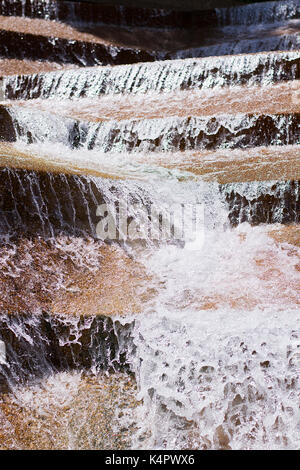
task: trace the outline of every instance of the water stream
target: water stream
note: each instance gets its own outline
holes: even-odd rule
[[[211,46],[218,57],[180,59],[111,67],[98,67],[2,78],[4,101],[0,111],[6,116],[1,124],[0,215],[0,448],[113,449],[296,449],[300,447],[299,379],[300,361],[300,321],[299,310],[300,264],[299,222],[300,206],[298,169],[290,168],[291,177],[273,172],[269,156],[275,160],[285,153],[296,154],[299,143],[299,112],[296,103],[291,112],[223,113],[216,115],[169,116],[167,112],[158,118],[95,121],[64,116],[51,110],[62,100],[71,100],[74,108],[82,107],[82,98],[96,99],[138,95],[146,101],[156,92],[164,100],[172,92],[231,90],[243,86],[250,96],[255,86],[265,90],[279,83],[299,80],[299,36],[291,41],[279,33],[280,52],[264,52],[254,40],[249,47],[250,54],[221,56],[240,52],[241,41],[232,50],[225,44]],[[288,1],[214,11],[220,29],[297,22],[299,18],[299,1]],[[197,166],[206,158],[215,165],[243,159],[255,166],[250,178],[228,172],[226,183],[176,164],[193,156]],[[56,2],[32,2],[15,2],[15,15],[57,19]],[[48,110],[30,107],[31,100],[47,100]],[[259,174],[257,154],[266,173]],[[1,2],[2,14],[6,14],[6,2]],[[293,165],[282,157],[283,165]],[[30,100],[21,107],[19,100]]]

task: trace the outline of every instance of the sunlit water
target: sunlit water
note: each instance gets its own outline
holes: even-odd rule
[[[298,295],[300,283],[299,257],[300,249],[286,242],[278,243],[268,233],[281,230],[281,225],[251,227],[248,223],[234,228],[230,227],[224,202],[216,185],[205,185],[200,181],[179,182],[173,178],[164,182],[159,178],[145,183],[138,182],[118,183],[123,197],[134,192],[144,199],[158,205],[176,203],[205,203],[206,213],[198,236],[183,243],[153,244],[151,238],[146,238],[146,246],[141,251],[140,244],[128,242],[127,250],[144,265],[155,281],[156,296],[144,304],[143,311],[136,319],[132,334],[134,347],[127,347],[128,360],[136,376],[138,390],[137,399],[141,401],[129,414],[129,420],[134,420],[135,426],[128,438],[133,448],[231,448],[235,449],[256,448],[297,448],[299,444],[299,384],[298,380],[299,358],[299,304]],[[57,403],[69,401],[70,387],[77,389],[77,376],[66,376],[69,386],[46,383],[43,394],[34,389],[17,391],[17,403],[34,410],[37,426],[46,403],[50,406],[53,394]],[[104,444],[99,443],[97,430],[88,427],[80,432],[74,417],[58,414],[59,427],[74,429],[67,440],[57,436],[54,445],[75,447],[96,440],[96,447]],[[89,270],[97,269],[97,253],[91,245],[86,249],[82,242],[73,262],[79,266],[83,261]],[[109,183],[101,184],[111,202],[116,195],[110,192]],[[66,244],[66,256],[73,256],[74,242]],[[75,438],[79,432],[85,436],[79,445]],[[64,240],[58,240],[60,251],[64,252]],[[133,213],[138,222],[138,213]]]
[[[1,318],[8,338],[14,338],[6,347],[12,363],[1,363],[10,387],[0,398],[0,421],[4,433],[0,437],[0,448],[54,448],[254,449],[296,449],[300,447],[299,379],[300,357],[300,318],[299,314],[300,256],[298,221],[299,183],[287,181],[297,176],[296,167],[283,159],[294,154],[299,141],[297,113],[262,116],[243,114],[183,118],[165,113],[163,118],[90,123],[13,105],[9,109],[17,139],[3,154],[27,170],[4,169],[0,177],[11,190],[2,213],[0,254],[3,313]],[[137,65],[6,78],[3,91],[11,98],[52,98],[75,99],[133,93],[143,98],[146,94],[196,89],[210,89],[241,85],[262,87],[298,77],[299,46],[298,27],[299,1],[217,11],[219,24],[230,39],[238,30],[246,33],[236,42],[209,44],[197,50],[178,52],[178,60]],[[241,171],[227,175],[226,185],[221,188],[216,177],[204,181],[198,169],[200,157],[215,164],[238,160],[257,163],[258,145],[261,166],[267,167],[263,155],[282,158],[294,172],[286,178],[280,171],[253,172],[247,181]],[[95,240],[96,208],[101,201],[113,208],[124,202],[129,205],[128,217],[137,236],[132,240],[119,231],[120,238],[105,246],[102,240]],[[186,211],[185,235],[160,239],[149,227],[151,206],[162,218],[173,205],[203,208],[196,232],[194,211]],[[240,54],[268,49],[288,49],[284,52],[180,60],[190,55]],[[45,2],[44,15],[56,16],[54,2]],[[143,299],[137,310],[131,307],[128,297]],[[106,259],[117,262],[119,270],[107,269]],[[93,287],[105,288],[109,295],[98,297]],[[246,38],[251,22],[256,21],[249,44]],[[264,23],[275,35],[263,38]],[[113,318],[105,318],[104,299]],[[190,167],[177,164],[190,157]],[[32,171],[39,169],[54,172],[41,175]],[[183,220],[174,218],[174,231]],[[260,200],[268,216],[261,216]],[[287,28],[282,28],[281,20],[288,20]],[[12,316],[22,311],[30,316]],[[139,210],[146,206],[147,216]]]

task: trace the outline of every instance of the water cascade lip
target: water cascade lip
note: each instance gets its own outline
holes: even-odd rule
[[[193,117],[177,117],[121,121],[122,122],[108,121],[97,123],[91,123],[58,116],[45,112],[36,111],[16,106],[1,106],[0,111],[5,116],[10,115],[9,119],[2,119],[3,135],[2,140],[14,141],[19,140],[25,143],[61,143],[72,148],[83,148],[89,150],[99,149],[103,152],[115,153],[132,151],[136,153],[140,152],[197,150],[203,149],[210,150],[220,148],[248,148],[264,145],[290,145],[299,143],[299,114],[245,114]],[[28,127],[28,116],[35,124]]]
[[[265,23],[298,18],[300,14],[300,7],[299,0],[295,0],[266,2],[265,4],[245,5],[233,8],[218,8],[209,10],[195,9],[187,12],[185,7],[178,11],[170,9],[136,8],[115,5],[80,4],[80,2],[62,1],[58,4],[54,1],[44,2],[40,0],[21,0],[13,2],[6,0],[1,2],[0,15],[45,18],[52,20],[66,20],[77,22],[79,17],[81,23],[94,23],[97,17],[97,22],[109,24],[132,26],[171,27],[189,27],[193,26],[198,27],[210,24],[221,26],[234,24]]]
[[[196,47],[181,50],[171,56],[175,59],[183,59],[191,57],[201,57],[244,54],[258,52],[268,51],[295,50],[299,50],[299,35],[297,34],[286,35],[281,37],[276,37],[253,39],[249,40],[245,39],[238,42],[233,42],[221,43],[212,46]]]
[[[17,384],[24,384],[34,380],[40,376],[46,376],[54,370],[59,371],[67,371],[79,369],[84,370],[98,369],[98,371],[129,371],[130,366],[126,357],[126,353],[123,349],[123,340],[129,344],[132,325],[130,321],[122,325],[118,320],[114,321],[108,317],[96,316],[73,318],[58,315],[54,316],[44,312],[40,314],[21,314],[13,316],[1,315],[0,324],[0,335],[6,346],[6,352],[7,364],[1,366],[0,379],[1,392],[9,390]]]
[[[88,121],[97,122],[112,120],[116,121],[160,118],[164,116],[184,117],[188,114],[195,117],[213,116],[242,113],[253,114],[274,114],[280,109],[282,114],[286,114],[300,111],[300,101],[297,97],[300,92],[300,79],[263,86],[244,86],[226,87],[200,90],[196,89],[170,92],[164,92],[162,101],[162,92],[155,92],[147,93],[147,100],[144,95],[134,95],[130,93],[119,95],[103,95],[98,97],[90,98],[56,99],[43,99],[10,101],[5,103],[48,112],[64,116]],[[267,93],[270,102],[265,99]]]
[[[220,187],[228,204],[229,210],[229,219],[232,225],[235,226],[245,222],[255,225],[263,223],[267,224],[278,223],[288,224],[293,223],[299,223],[299,181],[292,180],[288,182],[276,181],[226,184]]]
[[[170,61],[141,64],[99,68],[95,67],[73,71],[55,72],[45,74],[21,75],[14,77],[4,77],[3,84],[4,95],[8,99],[58,98],[63,99],[101,96],[103,94],[144,94],[148,92],[173,92],[183,90],[213,88],[227,86],[264,84],[268,85],[279,81],[296,80],[300,78],[298,65],[300,56],[298,51],[291,51],[287,52],[261,53],[256,54],[196,59],[174,60]]]
[[[282,2],[272,1],[261,4],[248,5],[244,6],[238,6],[234,8],[227,8],[217,9],[218,21],[219,26],[224,25],[250,24],[276,22],[282,19],[299,19],[300,15],[300,4],[299,0],[291,0],[293,1]]]
[[[27,145],[2,142],[0,146],[0,163],[2,167],[39,171],[44,172],[92,176],[112,180],[135,180],[139,181],[148,180],[149,175],[172,175],[179,179],[201,179],[205,181],[214,181],[224,184],[234,182],[266,181],[271,180],[284,181],[296,179],[300,180],[299,155],[300,150],[298,145],[255,147],[251,149],[221,149],[212,151],[154,152],[150,154],[117,153],[113,154],[99,153],[99,151],[70,150],[64,146],[57,145],[50,149],[48,145],[34,144]]]
[[[2,5],[4,16],[0,17],[0,35],[1,39],[0,56],[14,60],[49,61],[58,64],[74,64],[78,66],[113,65],[191,57],[219,56],[264,51],[299,50],[299,2],[290,0],[286,9],[283,4],[270,5],[268,10],[259,8],[259,14],[251,6],[235,10],[235,14],[228,19],[227,9],[202,12],[165,13],[153,10],[149,17],[149,10],[133,10],[128,16],[126,9],[92,4],[87,8],[97,11],[85,19],[82,15],[82,7],[70,2],[62,2],[58,5],[35,3],[21,3],[20,16],[11,21],[6,10],[6,2]],[[156,18],[167,20],[159,30],[164,40],[157,42],[156,26]],[[135,34],[129,34],[128,27],[133,28],[132,18],[138,18]],[[38,5],[42,8],[37,16],[29,13]],[[80,23],[75,21],[78,7],[82,19]],[[173,29],[168,28],[167,22],[173,20]],[[40,48],[33,47],[38,40]],[[146,24],[150,17],[150,25]],[[64,10],[68,10],[67,16]]]

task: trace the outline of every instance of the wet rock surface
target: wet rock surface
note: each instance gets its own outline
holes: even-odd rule
[[[4,107],[0,107],[0,141],[5,141],[10,142],[15,141],[16,137],[15,130],[10,116],[8,112]]]
[[[218,88],[227,86],[258,85],[266,83],[274,83],[282,81],[298,80],[300,76],[299,67],[299,52],[283,51],[271,54],[267,53],[198,59],[187,59],[183,64],[181,60],[140,64],[110,68],[102,68],[96,67],[60,73],[47,74],[21,75],[4,79],[5,98],[10,99],[29,99],[54,97],[65,98],[92,98],[96,96],[125,94],[136,95],[143,95],[148,92],[173,92],[184,90]]]
[[[0,56],[3,57],[18,60],[27,59],[35,61],[51,61],[56,63],[71,64],[84,66],[116,64],[124,64],[156,60],[155,55],[144,51],[133,50],[128,48],[114,48],[111,52],[111,46],[107,46],[100,44],[95,44],[87,42],[80,42],[59,38],[49,38],[42,36],[2,30],[0,33]],[[39,48],[34,47],[38,41]]]
[[[132,323],[123,324],[108,317],[98,316],[72,318],[64,316],[55,316],[46,312],[35,315],[31,313],[6,316],[2,314],[0,320],[0,336],[6,347],[6,365],[1,365],[1,392],[12,390],[17,385],[34,382],[38,377],[44,377],[56,371],[85,370],[103,370],[111,373],[115,371],[130,371],[127,354],[130,349],[130,334],[132,327]]]
[[[64,67],[58,72],[1,78],[1,99],[29,99],[30,103],[13,102],[1,107],[0,234],[0,424],[0,448],[7,449],[259,449],[294,449],[299,447],[298,417],[299,387],[299,300],[300,278],[299,223],[299,85],[299,0],[199,12],[180,12],[108,7],[61,2],[17,1],[0,3],[0,13],[18,15],[18,20],[0,17],[0,55],[18,65],[23,58]],[[124,201],[130,209],[117,231],[98,239],[98,204],[111,204],[114,226],[121,219]],[[65,70],[64,65],[112,64],[83,70]],[[179,27],[184,30],[171,45]],[[193,98],[202,92],[202,101]],[[43,104],[31,101],[42,97]]]
[[[262,223],[270,224],[275,223],[281,223],[285,224],[292,223],[299,223],[299,219],[300,209],[298,196],[299,190],[299,181],[291,181],[287,182],[269,183],[264,190],[258,182],[255,189],[255,183],[252,184],[252,189],[249,193],[247,184],[225,185],[221,190],[225,194],[225,198],[229,208],[229,219],[232,225],[236,226],[241,223],[246,222],[255,225]]]
[[[106,449],[125,450],[130,448],[133,434],[138,425],[136,413],[139,403],[136,398],[136,385],[134,380],[125,374],[114,373],[109,376],[102,374],[93,375],[75,372],[53,374],[30,387],[19,387],[14,393],[2,395],[0,399],[0,421],[1,425],[0,442],[0,449],[17,450],[53,450],[92,449],[97,450]],[[27,403],[22,399],[25,395],[28,399]]]
[[[96,226],[99,219],[96,216],[96,210],[99,204],[105,202],[100,189],[88,179],[84,182],[82,178],[73,175],[55,174],[22,170],[12,170],[3,168],[0,173],[2,180],[0,184],[1,198],[1,231],[4,235],[8,230],[12,235],[17,234],[34,236],[39,235],[49,237],[59,234],[96,236]]]

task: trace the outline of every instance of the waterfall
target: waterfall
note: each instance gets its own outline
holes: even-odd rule
[[[9,2],[3,0],[0,4],[0,11],[4,16],[17,15],[25,19],[44,20],[69,23],[75,31],[91,31],[100,27],[100,31],[89,40],[79,35],[73,41],[57,34],[49,36],[40,33],[38,39],[35,30],[26,32],[1,28],[0,57],[18,60],[49,61],[57,65],[72,64],[79,66],[114,65],[193,57],[200,57],[245,54],[267,51],[299,50],[299,2],[295,0],[284,2],[271,2],[266,6],[245,6],[238,8],[226,8],[207,11],[186,12],[182,13],[176,11],[150,10],[139,8],[134,9],[116,6],[91,4],[87,3],[83,7],[80,3],[65,1],[58,2],[38,0],[29,0]],[[151,36],[157,30],[163,37],[161,45],[149,47],[141,36],[136,45],[126,39],[128,27],[136,27],[139,38],[144,27]],[[180,36],[179,31],[191,32],[197,45],[189,47],[189,39],[182,40],[174,47],[169,35]],[[107,45],[107,36],[111,37],[111,28],[117,28],[122,31],[120,39]],[[199,27],[207,31],[203,37],[198,36]],[[34,47],[37,40],[40,45],[39,49]]]
[[[201,47],[179,51],[174,56],[175,59],[179,58],[184,59],[193,56],[197,57],[216,56],[244,54],[250,54],[256,52],[264,51],[268,50],[273,51],[278,51],[287,49],[292,50],[299,50],[299,35],[285,35],[287,36],[274,37],[258,39],[242,40],[214,45],[212,46]]]
[[[54,0],[19,0],[13,1],[5,0],[1,0],[0,5],[0,14],[6,16],[18,16],[38,18],[43,18],[47,19],[52,20],[58,19],[58,15],[59,7],[58,2]]]
[[[144,399],[145,405],[139,418],[141,425],[133,448],[178,449],[194,448],[199,449],[260,449],[265,446],[269,448],[292,449],[299,446],[299,436],[297,425],[293,418],[297,413],[295,398],[300,387],[295,378],[298,359],[297,346],[299,342],[299,318],[296,311],[284,309],[279,316],[272,311],[237,312],[233,316],[228,309],[219,314],[199,312],[176,313],[163,307],[150,321],[147,317],[140,320],[136,326],[137,360],[137,372],[141,389],[139,397]],[[240,324],[236,326],[236,314]]]
[[[114,321],[107,317],[85,317],[73,318],[61,316],[51,316],[45,312],[38,315],[2,315],[0,324],[1,336],[6,345],[6,362],[10,365],[2,368],[0,378],[0,384],[11,389],[17,384],[21,385],[33,380],[39,375],[43,376],[48,375],[54,371],[60,371],[81,369],[108,370],[113,371],[128,370],[129,366],[126,358],[128,350],[130,350],[130,333],[133,325],[129,323],[122,325],[118,320]]]
[[[265,24],[287,20],[300,19],[300,4],[299,0],[289,0],[287,1],[272,1],[260,4],[256,3],[249,5],[232,8],[228,8],[216,9],[219,26],[236,25],[242,25]]]
[[[60,143],[76,148],[82,147],[88,150],[98,149],[106,153],[128,152],[181,151],[199,149],[204,149],[253,147],[259,145],[286,145],[299,143],[299,136],[297,130],[299,115],[248,115],[244,114],[236,115],[223,115],[216,117],[197,117],[179,118],[175,117],[133,121],[106,121],[99,123],[88,123],[65,119],[47,114],[11,106],[8,110],[12,118],[17,136],[17,140],[26,143]],[[35,116],[34,125],[29,123],[29,116],[32,122]],[[265,134],[265,129],[269,130]]]
[[[185,18],[192,24],[197,24],[203,15],[201,11],[190,12],[185,12],[185,17],[183,14],[161,9],[128,8],[120,6],[98,5],[84,5],[84,9],[78,2],[67,2],[61,1],[61,6],[54,0],[16,0],[12,2],[8,0],[1,0],[0,7],[0,11],[2,15],[9,15],[45,18],[52,20],[68,20],[77,23],[95,23],[95,11],[98,15],[97,22],[108,23],[112,20],[115,24],[127,26],[140,25],[142,22],[145,25],[153,25],[157,27],[172,26],[177,23],[183,22]],[[216,18],[218,26],[237,25],[248,25],[260,23],[264,24],[287,20],[299,19],[300,11],[300,7],[299,0],[287,0],[285,1],[270,1],[263,4],[258,4],[240,6],[235,8],[219,8],[215,9]],[[209,19],[214,22],[215,18],[213,14]]]
[[[31,76],[24,76],[4,77],[3,88],[6,97],[10,99],[56,98],[76,98],[100,96],[104,94],[117,94],[122,93],[145,94],[151,91],[156,92],[168,92],[180,90],[199,89],[239,85],[270,84],[282,80],[288,80],[299,79],[298,63],[299,59],[299,51],[264,54],[247,55],[228,57],[213,57],[199,60],[191,59],[139,64],[128,66],[121,66],[84,69],[73,71],[55,72],[44,74],[35,74]]]
[[[262,223],[282,223],[299,222],[299,211],[300,207],[299,190],[299,182],[295,181],[285,182],[268,181],[264,182],[239,183],[224,185],[220,188],[229,206],[229,220],[234,226],[244,222],[248,222],[253,224]]]
[[[299,305],[300,268],[299,63],[299,0],[280,1],[205,11],[186,11],[135,8],[46,0],[0,0],[0,14],[30,23],[44,19],[50,30],[44,36],[7,30],[1,31],[0,57],[6,59],[50,60],[63,67],[55,72],[1,76],[0,139],[0,449],[111,449],[115,450],[299,449],[299,366],[300,328]],[[77,31],[74,40],[54,35],[58,23]],[[95,34],[94,27],[106,43],[78,40],[77,33]],[[153,49],[148,38],[157,35],[162,42]],[[132,47],[145,35],[143,47]],[[82,66],[67,70],[64,63]],[[168,47],[174,37],[177,47]]]
[[[99,220],[97,213],[97,207],[103,204],[111,205],[116,207],[121,199],[133,205],[133,200],[146,206],[154,202],[151,188],[133,181],[126,184],[108,179],[104,179],[91,176],[41,172],[26,170],[20,170],[12,168],[3,168],[0,172],[2,202],[0,212],[1,216],[0,233],[4,241],[8,235],[13,239],[17,239],[21,236],[41,236],[45,239],[50,239],[56,236],[63,235],[75,237],[90,237],[97,238],[96,227]],[[127,215],[133,218],[138,218],[138,211],[135,215],[134,210]],[[161,203],[158,199],[155,203],[158,207]]]

